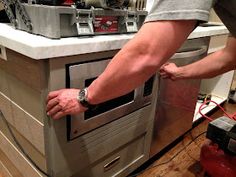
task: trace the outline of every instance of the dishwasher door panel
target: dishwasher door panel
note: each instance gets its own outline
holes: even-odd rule
[[[158,97],[156,107],[156,117],[155,115],[153,134],[150,152],[150,158],[162,150],[168,145],[186,132],[191,129],[192,125],[193,118],[201,81],[200,79],[192,79],[173,81],[169,79],[165,79],[159,78],[159,82]],[[170,62],[174,63],[178,66],[186,65],[194,62],[206,56],[207,51],[209,42],[209,39],[203,39],[193,40],[187,41],[175,55],[171,58]]]
[[[156,114],[154,124],[153,139],[150,152],[151,156],[152,156],[161,151],[165,147],[189,130],[192,126],[193,117],[199,89],[200,84],[200,80],[176,81],[166,80],[160,79],[160,86],[159,95],[156,108]]]

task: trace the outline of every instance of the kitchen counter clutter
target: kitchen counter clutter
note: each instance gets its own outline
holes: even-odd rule
[[[59,40],[55,39],[51,39],[37,35],[33,35],[24,31],[16,30],[11,26],[7,24],[0,24],[0,45],[10,49],[27,56],[33,59],[44,59],[58,57],[62,57],[82,54],[113,50],[119,49],[129,40],[135,35],[133,34],[111,35],[103,35],[88,37],[77,37],[63,38]],[[228,31],[225,26],[217,26],[203,27],[199,26],[193,31],[189,37],[189,39],[197,38],[201,37],[221,35],[228,34]]]
[[[45,100],[49,91],[65,88],[80,88],[88,86],[104,69],[110,60],[126,42],[132,38],[135,34],[115,35],[104,35],[80,38],[76,37],[65,38],[57,40],[34,35],[18,30],[7,24],[0,24],[0,112],[0,155],[0,169],[1,173],[8,177],[22,176],[27,177],[42,177],[46,176],[57,177],[95,177],[126,176],[149,159],[151,146],[158,93],[158,75],[153,76],[141,86],[128,94],[99,106],[96,110],[89,110],[83,114],[76,116],[68,116],[62,119],[54,121],[46,115]],[[174,55],[176,62],[183,57],[188,60],[190,53],[195,57],[191,59],[198,59],[207,52],[207,47],[195,47],[203,44],[208,46],[209,38],[216,40],[220,36],[226,38],[228,31],[224,26],[213,26],[209,27],[197,27],[189,37],[188,44],[194,48],[183,55],[185,50]],[[222,79],[207,81],[201,86],[201,90],[222,94],[215,86],[220,87],[227,91],[231,75],[229,74]],[[27,158],[18,146],[7,126],[11,129],[16,139],[31,159]],[[211,51],[216,51],[225,44],[220,43],[213,46]],[[182,125],[170,120],[174,131]],[[167,83],[161,88],[165,91],[164,87],[170,85]],[[158,126],[161,128],[167,125],[164,121],[162,126]],[[211,88],[205,86],[210,82]],[[4,122],[4,117],[7,121],[9,126]],[[170,99],[164,95],[165,100]],[[191,128],[191,119],[190,124],[187,128]],[[164,131],[171,129],[167,127]],[[195,102],[190,106],[194,107]],[[199,41],[198,45],[194,41]],[[176,100],[169,100],[175,102]]]

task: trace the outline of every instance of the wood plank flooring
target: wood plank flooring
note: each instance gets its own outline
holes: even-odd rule
[[[201,145],[203,144],[206,139],[204,133],[196,139],[195,138],[203,132],[205,132],[207,128],[208,122],[207,120],[203,120],[202,122],[197,125],[189,132],[172,148],[159,158],[155,159],[156,160],[152,159],[153,163],[151,164],[146,164],[137,170],[134,174],[129,176],[146,177],[204,177],[204,172],[200,164],[199,159]],[[227,113],[232,114],[236,112],[236,104],[225,103],[223,106]],[[220,117],[224,114],[221,110],[217,110],[211,114],[211,118],[216,118]]]

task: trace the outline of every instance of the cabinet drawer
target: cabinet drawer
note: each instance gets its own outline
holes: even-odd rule
[[[121,118],[116,120],[90,132],[72,141],[68,141],[60,144],[60,150],[63,150],[63,156],[61,157],[58,149],[55,148],[55,142],[51,144],[54,145],[51,149],[52,167],[53,177],[103,177],[121,174],[124,176],[142,164],[149,156],[151,138],[152,120],[152,107],[149,105]]]
[[[142,135],[138,137],[132,141],[109,154],[87,168],[72,176],[75,177],[96,177],[103,176],[101,177],[121,176],[125,176],[132,172],[137,166],[142,164],[145,160],[147,160],[148,155],[145,152],[145,144],[146,134],[142,134]]]

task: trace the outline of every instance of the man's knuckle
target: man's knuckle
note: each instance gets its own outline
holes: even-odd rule
[[[57,109],[62,109],[63,107],[61,103],[59,102],[57,106],[59,108]]]

